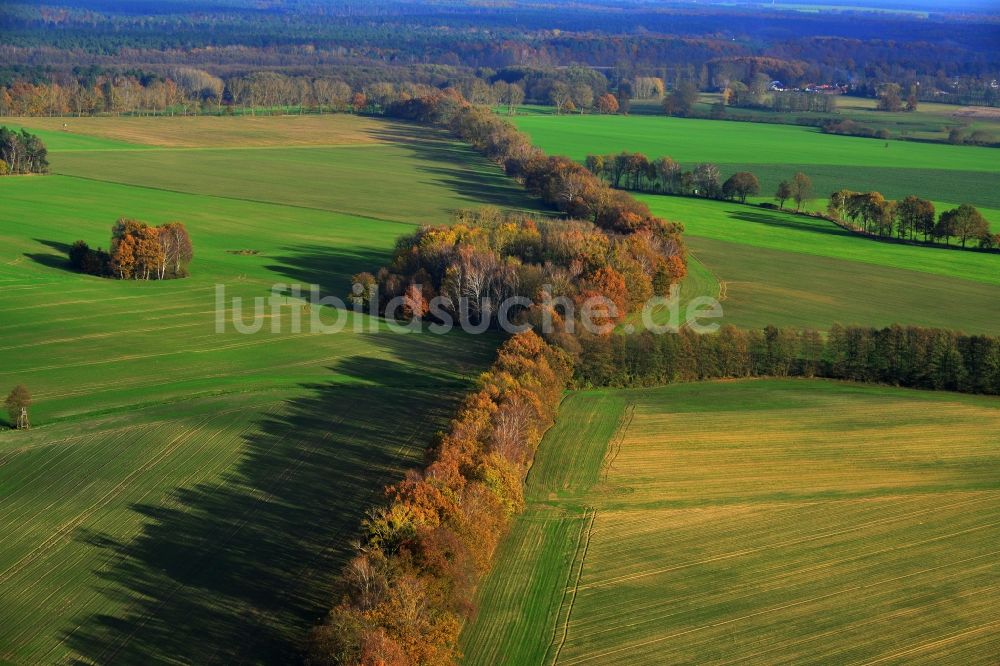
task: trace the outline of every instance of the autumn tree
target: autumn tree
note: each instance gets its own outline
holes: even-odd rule
[[[756,176],[750,172],[737,172],[728,178],[722,186],[722,193],[725,198],[732,199],[738,199],[741,203],[745,203],[748,196],[754,196],[758,194],[760,190],[760,185]]]
[[[616,114],[619,109],[619,104],[617,99],[612,93],[606,93],[600,96],[597,101],[597,109],[602,114]]]
[[[793,177],[791,184],[791,198],[796,202],[796,211],[800,211],[803,205],[814,198],[813,187],[811,180],[807,175],[801,172],[797,172]]]

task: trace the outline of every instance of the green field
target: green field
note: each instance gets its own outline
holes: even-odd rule
[[[582,160],[589,154],[604,154],[624,151],[642,152],[651,158],[669,155],[689,168],[700,162],[717,162],[724,177],[739,170],[749,170],[758,175],[764,194],[772,193],[780,180],[789,178],[798,170],[811,176],[817,193],[822,196],[842,188],[864,191],[878,190],[890,198],[902,198],[911,194],[951,204],[968,203],[989,208],[1000,208],[1000,160],[996,149],[990,148],[827,135],[814,128],[794,126],[646,116],[554,115],[521,115],[511,120],[545,151]]]
[[[148,144],[122,144],[116,118],[90,120],[92,135],[54,133],[50,142],[54,176],[0,178],[0,388],[23,382],[34,392],[33,431],[0,433],[0,663],[295,662],[302,637],[330,605],[331,581],[364,513],[384,484],[420,462],[433,433],[442,428],[475,375],[490,362],[498,338],[390,334],[379,321],[360,316],[338,335],[291,333],[291,318],[332,320],[330,309],[309,308],[276,287],[281,326],[252,335],[215,332],[216,284],[244,299],[245,319],[255,297],[269,297],[275,284],[317,284],[322,294],[346,295],[351,274],[384,264],[397,237],[423,222],[446,222],[453,208],[489,203],[535,205],[496,169],[442,135],[395,123],[326,115],[329,132],[351,146],[278,148],[255,145],[287,130],[281,117],[230,129],[247,141],[229,150],[156,145],[199,135],[189,124],[181,132],[166,119],[129,119],[129,133],[151,137]],[[156,224],[178,219],[187,225],[196,249],[190,279],[161,282],[122,282],[75,274],[66,268],[65,248],[78,238],[107,248],[112,222],[124,214]],[[213,127],[200,127],[206,144],[215,134]],[[377,172],[379,159],[394,160]]]
[[[692,252],[694,268],[701,264],[721,281],[725,322],[744,327],[762,327],[769,324],[827,329],[834,323],[884,326],[899,323],[965,330],[971,333],[996,333],[1000,328],[1000,255],[878,242],[857,236],[827,221],[730,203],[688,198],[645,195],[640,197],[657,215],[684,222],[686,242]],[[704,285],[697,290],[712,295]]]
[[[479,591],[477,616],[461,634],[466,664],[857,663],[992,664],[1000,647],[1000,559],[1000,402],[995,399],[813,380],[746,380],[676,385],[646,390],[577,392],[565,399],[557,425],[545,436],[528,479],[528,506],[499,550],[498,563]]]

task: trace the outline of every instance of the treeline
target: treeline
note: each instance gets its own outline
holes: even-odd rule
[[[416,62],[496,69],[511,66],[557,67],[575,65],[612,66],[629,74],[657,76],[671,82],[678,76],[699,80],[703,86],[719,86],[724,78],[746,78],[759,68],[790,84],[837,79],[874,87],[885,80],[920,79],[922,92],[968,80],[970,92],[996,96],[988,83],[996,77],[997,49],[993,23],[978,16],[947,16],[944,11],[921,21],[902,14],[853,16],[847,13],[768,12],[764,21],[759,9],[740,7],[652,7],[645,3],[592,2],[583,4],[508,3],[501,7],[453,2],[298,2],[261,8],[237,3],[172,2],[151,14],[135,7],[103,3],[99,12],[91,5],[66,0],[56,7],[16,0],[4,4],[4,64],[37,66],[44,72],[64,64],[101,64],[127,67],[142,63],[196,66],[220,73],[219,68],[266,69],[278,60],[283,68],[306,68]]]
[[[771,377],[821,377],[923,389],[1000,394],[1000,337],[972,336],[945,330],[897,326],[875,328],[834,325],[825,338],[816,331],[767,327],[762,330],[742,330],[726,325],[718,333],[698,335],[685,328],[676,333],[655,334],[648,332],[627,336],[590,337],[584,341],[584,352],[576,368],[575,381],[580,385],[631,387],[720,378]]]
[[[855,192],[847,190],[840,190],[830,195],[827,211],[830,216],[842,223],[850,222],[850,226],[858,231],[881,237],[914,240],[922,234],[924,242],[936,242],[942,239],[948,246],[952,238],[956,238],[964,249],[970,240],[976,241],[981,249],[991,249],[1000,246],[1000,235],[992,233],[988,222],[976,208],[968,204],[944,211],[937,216],[933,202],[911,195],[899,201],[888,200],[879,192]]]
[[[4,126],[0,128],[0,176],[18,174],[47,173],[49,168],[47,157],[47,149],[39,137],[24,130],[18,132]]]
[[[188,276],[187,267],[193,257],[193,247],[185,226],[179,222],[173,222],[155,227],[140,221],[122,217],[112,226],[111,252],[91,248],[82,240],[76,241],[69,249],[69,261],[73,270],[93,275],[119,279],[152,280],[176,279]]]
[[[409,472],[404,480],[387,488],[388,504],[369,513],[356,555],[347,563],[339,579],[338,602],[322,625],[312,631],[307,664],[448,664],[457,660],[457,641],[461,626],[472,610],[475,586],[490,566],[495,549],[515,516],[524,508],[523,481],[544,431],[554,422],[557,408],[572,373],[569,357],[530,331],[510,337],[501,347],[493,366],[479,378],[477,390],[469,396],[433,451],[430,464],[421,472]]]
[[[622,189],[663,194],[689,196],[745,202],[747,198],[758,195],[761,191],[759,179],[752,172],[744,171],[734,173],[724,180],[718,165],[711,163],[702,163],[689,170],[684,170],[678,162],[668,156],[651,159],[643,153],[630,153],[624,151],[616,154],[598,155],[587,155],[584,163],[588,171],[602,179],[616,190]],[[815,197],[810,177],[798,171],[791,179],[782,181],[776,190],[775,197],[782,209],[786,201],[791,200],[795,202],[797,210]]]

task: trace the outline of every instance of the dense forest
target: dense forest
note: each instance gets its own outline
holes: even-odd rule
[[[889,82],[923,100],[945,100],[968,104],[1000,105],[1000,25],[991,14],[972,11],[867,14],[861,22],[853,12],[803,12],[708,5],[599,2],[586,4],[517,2],[498,7],[451,2],[416,2],[403,0],[275,3],[174,1],[161,3],[114,3],[97,0],[57,0],[52,4],[13,2],[0,6],[4,43],[0,48],[0,85],[50,83],[91,89],[102,81],[131,76],[146,86],[155,81],[178,81],[177,68],[194,68],[224,79],[269,71],[311,78],[337,78],[357,90],[376,81],[458,87],[472,81],[518,83],[529,101],[551,103],[550,89],[557,80],[572,85],[580,75],[563,77],[562,68],[573,67],[593,73],[589,81],[595,99],[608,90],[625,99],[643,95],[642,77],[658,78],[671,88],[686,80],[702,90],[729,90],[735,104],[744,104],[760,76],[779,81],[791,91],[817,85],[835,86],[854,94],[873,97]],[[829,104],[821,99],[786,95],[768,102],[785,111]]]

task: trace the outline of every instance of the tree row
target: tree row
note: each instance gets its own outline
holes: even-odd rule
[[[727,325],[715,334],[696,334],[685,328],[676,333],[656,334],[649,332],[626,336],[590,336],[580,340],[584,349],[574,375],[578,385],[633,387],[722,378],[767,377],[821,377],[932,390],[943,390],[1000,395],[1000,338],[993,336],[971,336],[947,330],[898,325],[882,328],[834,325],[825,337],[815,330],[783,329],[771,326],[762,329],[742,330]]]

